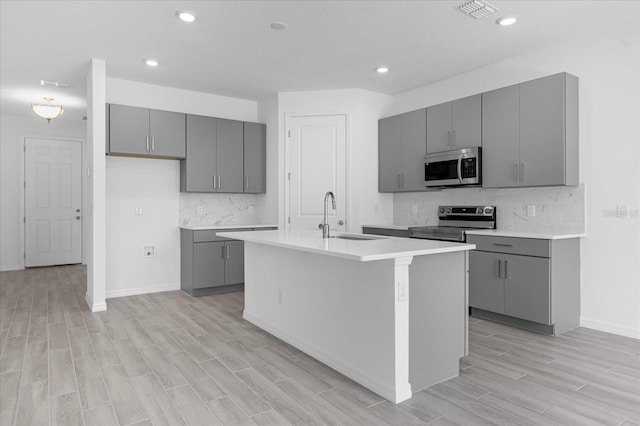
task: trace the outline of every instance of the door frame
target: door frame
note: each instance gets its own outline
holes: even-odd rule
[[[19,217],[23,219],[20,223],[19,236],[20,234],[20,251],[23,255],[20,258],[20,263],[21,269],[25,270],[26,258],[26,162],[26,139],[40,139],[76,142],[80,143],[81,155],[81,197],[82,215],[81,238],[81,251],[82,265],[86,265],[86,246],[85,242],[87,221],[85,220],[88,212],[87,199],[85,192],[87,188],[87,176],[84,172],[85,160],[84,156],[85,154],[85,140],[80,138],[55,136],[24,134],[20,134],[20,146],[19,175],[20,183]]]
[[[291,120],[294,118],[309,117],[332,116],[343,116],[345,119],[345,220],[345,232],[349,232],[350,228],[350,199],[349,195],[350,181],[350,150],[351,122],[350,124],[351,115],[350,111],[314,111],[294,113],[284,113],[284,167],[283,171],[284,191],[284,195],[283,200],[284,204],[282,221],[284,224],[284,230],[290,230],[290,224],[287,219],[290,213],[290,182],[287,175],[290,171],[290,162],[289,155],[291,150],[289,133],[291,129]]]

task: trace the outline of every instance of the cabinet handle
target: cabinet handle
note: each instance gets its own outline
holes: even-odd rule
[[[225,244],[226,252],[226,258],[227,260],[230,259],[230,246],[226,245]]]
[[[457,137],[456,132],[454,129],[452,132],[452,146],[455,147],[457,146]]]
[[[497,260],[497,274],[498,278],[502,278],[501,273],[502,266],[502,262],[501,260]]]
[[[509,247],[513,247],[513,245],[509,244],[493,243],[494,246]]]
[[[145,137],[146,141],[146,151],[149,152],[149,137],[148,135]]]
[[[213,189],[216,189],[216,177],[214,174],[213,179]]]
[[[513,180],[518,181],[518,169],[519,167],[517,163],[514,163],[513,166]]]
[[[451,136],[451,131],[446,132],[448,133],[447,138],[447,144],[450,148],[452,145],[451,138],[452,134]]]
[[[524,163],[520,163],[520,180],[523,184],[524,181],[525,173],[524,167]]]
[[[404,173],[401,173],[401,187],[404,188]]]
[[[218,189],[221,189],[221,175],[218,175]]]
[[[156,137],[152,136],[151,141],[151,151],[153,152],[155,149],[155,138]]]
[[[503,262],[505,263],[504,268],[504,278],[506,279],[510,278],[508,276],[508,261],[506,260]]]

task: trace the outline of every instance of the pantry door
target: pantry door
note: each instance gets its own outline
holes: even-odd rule
[[[25,266],[30,267],[82,263],[81,163],[81,141],[53,140],[39,138],[25,138]]]
[[[336,211],[333,211],[329,201],[328,219],[331,231],[344,232],[347,226],[346,165],[347,115],[319,115],[317,116],[293,116],[288,119],[287,140],[288,165],[287,180],[288,216],[285,221],[288,229],[297,230],[317,230],[323,218],[324,197],[327,190],[334,193],[336,201]]]

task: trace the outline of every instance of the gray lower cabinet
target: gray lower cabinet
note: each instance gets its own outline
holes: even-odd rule
[[[107,155],[114,155],[180,159],[185,158],[185,114],[166,111],[120,105],[111,104],[107,106]]]
[[[224,232],[263,230],[274,230],[278,228],[271,228],[240,228],[220,230],[197,230],[181,229],[181,289],[192,296],[197,296],[241,290],[244,282],[244,241],[235,240],[221,237],[217,233]]]
[[[473,315],[553,335],[575,328],[579,325],[580,307],[579,262],[579,239],[552,240],[468,235],[467,242],[476,245],[476,250],[469,252],[469,303]]]
[[[500,187],[574,185],[578,185],[578,78],[567,73],[561,73],[482,94],[483,187]]]
[[[427,108],[427,153],[441,152],[449,150],[473,147],[480,147],[482,143],[481,95],[475,95],[433,106]]]
[[[426,113],[424,109],[423,109],[379,120],[379,192],[420,191],[425,190],[424,184],[423,159],[426,152]]]

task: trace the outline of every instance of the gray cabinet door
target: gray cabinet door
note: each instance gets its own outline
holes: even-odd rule
[[[265,193],[266,151],[266,127],[264,124],[244,122],[244,193]]]
[[[452,102],[445,103],[433,106],[427,108],[427,153],[440,152],[450,150],[453,148],[451,143],[452,139]]]
[[[402,116],[399,115],[379,120],[379,192],[393,192],[401,189],[402,150]]]
[[[558,74],[520,84],[520,160],[522,171],[522,184],[528,186],[565,185],[565,116],[564,112],[565,104],[564,100],[565,92],[565,74]]]
[[[503,261],[503,255],[499,254],[474,250],[469,253],[469,306],[497,313],[505,313],[504,281],[501,275],[500,267]]]
[[[528,256],[504,255],[505,264],[504,273],[505,277],[504,292],[504,313],[511,316],[549,325],[551,324],[550,317],[550,259]]]
[[[158,157],[185,158],[185,114],[173,112],[154,110],[149,110],[149,133],[151,138],[150,151],[150,155]]]
[[[148,155],[150,143],[149,136],[149,109],[142,108],[110,104],[109,107],[109,153],[135,155]]]
[[[225,284],[229,285],[243,283],[244,281],[244,241],[227,241],[225,244]]]
[[[454,149],[473,147],[480,147],[482,144],[482,117],[481,110],[482,106],[481,95],[479,94],[452,101],[452,144]]]
[[[482,94],[482,146],[483,176],[483,187],[513,187],[519,185],[518,174],[520,147],[519,143],[520,137],[519,86],[515,85]]]
[[[216,118],[193,115],[187,115],[186,120],[186,146],[187,154],[185,159],[181,161],[181,191],[192,192],[215,192],[214,184],[214,180],[216,160]]]
[[[244,185],[243,156],[243,137],[244,129],[243,122],[223,119],[217,119],[216,137],[217,141],[216,160],[216,173],[218,177],[217,192],[242,193]]]
[[[194,270],[193,277],[193,288],[196,289],[225,285],[225,258],[225,242],[204,242],[202,243],[194,243],[193,256],[194,254],[193,265]]]
[[[424,157],[426,154],[426,110],[423,109],[402,114],[402,121],[401,178],[402,191],[411,191],[424,190]]]

